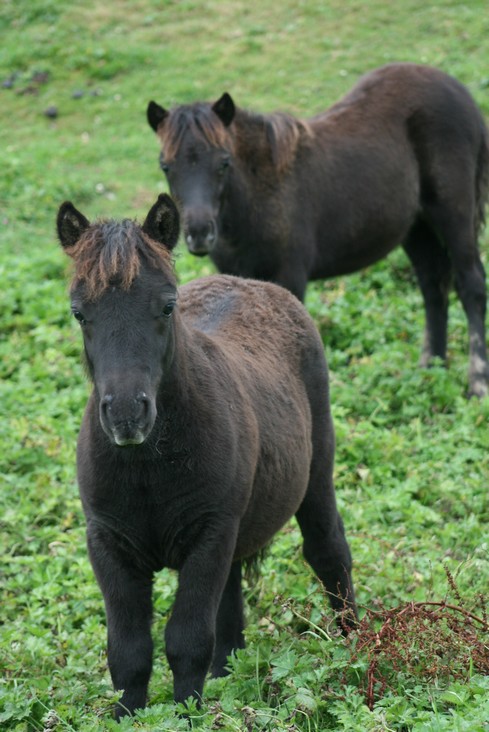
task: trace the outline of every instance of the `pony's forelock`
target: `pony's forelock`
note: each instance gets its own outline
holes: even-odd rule
[[[165,161],[171,161],[177,156],[184,137],[189,130],[194,140],[210,147],[223,147],[233,152],[233,137],[212,109],[210,104],[198,103],[193,105],[183,105],[171,110],[165,123],[158,132],[161,140]]]
[[[84,297],[91,301],[95,301],[113,284],[127,292],[140,272],[142,258],[151,266],[174,277],[171,252],[148,236],[133,220],[123,220],[122,222],[110,221],[103,221],[92,225],[86,230],[70,253],[74,263],[74,273],[71,285],[71,290],[82,284],[84,289]]]

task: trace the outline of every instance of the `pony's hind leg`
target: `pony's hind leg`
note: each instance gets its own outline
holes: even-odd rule
[[[439,239],[433,229],[424,221],[417,221],[411,229],[404,243],[404,248],[414,267],[424,301],[426,322],[424,344],[420,361],[421,366],[429,366],[431,361],[436,357],[446,360],[448,311],[448,297],[451,284],[452,270],[451,262],[446,248]]]
[[[451,262],[455,287],[467,317],[469,334],[469,364],[468,377],[469,385],[468,396],[484,397],[488,392],[489,382],[489,368],[486,349],[485,332],[486,300],[487,301],[485,273],[477,246],[472,203],[468,198],[468,191],[464,198],[463,191],[453,192],[452,200],[456,202],[451,205],[434,204],[426,209],[426,215],[446,246]]]
[[[352,561],[350,551],[345,537],[342,519],[329,499],[323,493],[323,497],[310,495],[306,497],[296,515],[304,539],[303,548],[304,556],[322,583],[327,593],[332,608],[338,615],[338,623],[344,634],[355,627],[358,617],[351,574]]]
[[[338,613],[338,623],[345,634],[355,626],[358,617],[351,574],[352,562],[350,550],[346,539],[342,520],[337,509],[332,474],[334,450],[334,441],[333,428],[328,419],[328,426],[323,430],[325,418],[319,414],[314,421],[321,426],[313,432],[313,455],[309,482],[306,494],[296,514],[303,538],[303,550],[304,556],[324,586],[333,610]],[[325,394],[326,390],[317,393]]]
[[[469,330],[469,371],[468,375],[469,387],[469,396],[483,397],[489,393],[489,366],[487,358],[485,335],[486,295],[485,272],[478,252],[476,251],[466,257],[456,258],[455,281],[455,288],[464,308],[467,317]]]
[[[216,621],[216,640],[213,660],[211,667],[212,676],[217,677],[227,675],[226,665],[227,659],[233,651],[244,646],[243,630],[244,626],[243,605],[241,582],[241,561],[235,561],[231,566],[230,572],[220,603]]]
[[[486,289],[484,269],[479,255],[477,238],[485,195],[484,190],[488,164],[486,144],[482,130],[483,124],[478,115],[468,107],[464,111],[461,106],[452,116],[444,114],[436,120],[432,118],[433,128],[426,119],[423,125],[412,131],[420,170],[422,221],[435,232],[449,259],[456,289],[467,317],[469,334],[469,394],[481,397],[488,393],[489,375],[485,339]]]

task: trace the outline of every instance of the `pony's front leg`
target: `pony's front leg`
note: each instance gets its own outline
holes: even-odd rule
[[[229,526],[218,531],[209,531],[207,538],[197,545],[185,562],[179,574],[179,584],[171,617],[167,625],[165,634],[167,658],[174,677],[174,698],[176,702],[183,702],[190,697],[194,697],[199,701],[201,697],[205,678],[213,658],[216,634],[216,619],[222,594],[229,574],[236,542],[237,526]]]
[[[152,668],[153,644],[151,634],[152,604],[152,575],[148,573],[143,575],[131,564],[126,562],[126,556],[121,554],[120,548],[115,544],[113,533],[98,529],[88,530],[88,546],[90,559],[104,598],[106,612],[108,633],[108,664],[115,691],[123,691],[123,695],[114,710],[114,717],[118,719],[145,706],[149,680]]]

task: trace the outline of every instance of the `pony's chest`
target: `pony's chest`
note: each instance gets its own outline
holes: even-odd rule
[[[115,470],[107,465],[104,471],[99,471],[97,482],[90,482],[84,474],[79,475],[80,492],[89,529],[106,532],[107,539],[121,554],[126,562],[142,568],[157,571],[163,567],[180,569],[186,558],[199,541],[199,536],[211,524],[218,521],[223,504],[210,492],[204,475],[193,472],[190,459],[183,460],[182,456],[173,455],[150,469],[143,465],[126,465],[126,470]]]
[[[192,550],[198,545],[200,535],[212,519],[208,510],[202,511],[191,502],[175,500],[163,503],[153,502],[130,502],[116,505],[84,504],[87,520],[88,532],[95,531],[102,532],[114,551],[118,553],[125,564],[146,571],[155,572],[164,567],[179,570]]]

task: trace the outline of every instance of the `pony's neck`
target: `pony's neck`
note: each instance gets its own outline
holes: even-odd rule
[[[157,394],[157,405],[165,411],[171,411],[173,418],[178,419],[178,415],[183,413],[192,403],[195,398],[195,393],[198,389],[199,367],[202,349],[201,344],[202,334],[191,327],[176,309],[173,315],[173,340],[167,363],[164,368],[163,375]]]
[[[282,113],[260,115],[238,110],[234,123],[234,164],[221,210],[221,229],[224,235],[234,246],[249,246],[249,241],[266,242],[275,240],[277,223],[283,218],[285,198],[293,193],[295,185],[294,169],[298,158],[308,146],[313,134],[308,123]]]

